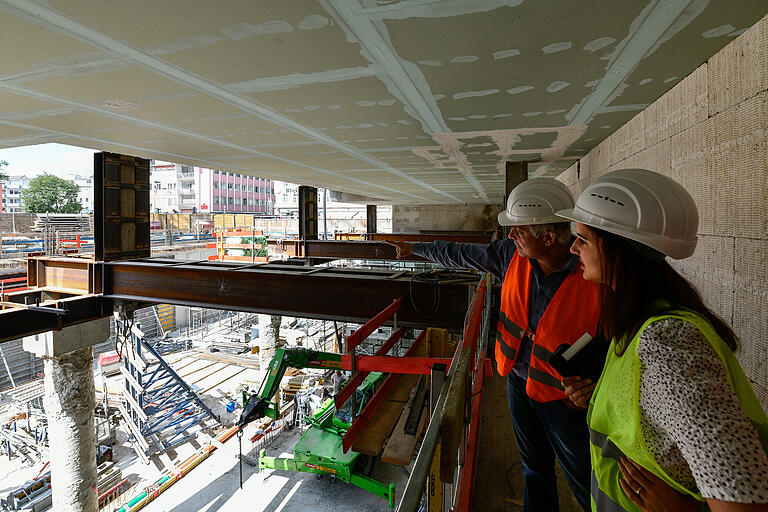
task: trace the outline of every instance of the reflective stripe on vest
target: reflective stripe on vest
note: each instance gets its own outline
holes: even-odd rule
[[[597,512],[612,512],[624,509],[631,512],[640,510],[629,498],[620,485],[621,475],[617,460],[623,455],[632,460],[659,478],[676,491],[693,497],[703,502],[704,498],[696,488],[690,489],[667,473],[649,451],[640,421],[641,413],[640,403],[642,364],[637,352],[640,336],[647,327],[656,322],[670,318],[686,321],[699,331],[717,355],[725,370],[728,383],[746,415],[758,433],[763,448],[768,454],[768,419],[749,382],[734,355],[709,322],[700,314],[683,310],[674,310],[649,318],[637,332],[622,355],[615,355],[615,339],[609,348],[605,367],[592,396],[588,412],[588,423],[590,431],[590,454],[593,471],[599,487],[592,486],[592,496]],[[717,450],[716,439],[712,447]]]
[[[517,351],[513,348],[506,344],[502,337],[501,332],[497,330],[496,339],[497,345],[501,351],[504,355],[506,357],[511,360],[515,359]]]
[[[531,331],[528,321],[529,313],[531,282],[533,269],[529,260],[515,253],[509,264],[502,284],[498,330],[503,343],[498,341],[495,353],[498,372],[506,376],[512,369],[520,355],[520,348],[523,336],[532,342],[531,348],[526,393],[533,401],[544,402],[567,399],[560,382],[561,376],[548,362],[552,353],[561,343],[571,344],[586,332],[594,337],[600,313],[599,294],[599,285],[584,280],[581,268],[576,267],[570,271],[550,300],[539,320],[535,334]]]
[[[515,338],[521,340],[524,335],[526,330],[520,327],[510,320],[507,317],[503,311],[499,311],[499,322],[501,322],[505,330]]]
[[[589,435],[591,444],[601,449],[601,456],[612,458],[618,461],[624,455],[618,447],[614,443],[609,440],[607,435],[601,433],[589,428]]]
[[[545,385],[555,388],[563,393],[564,389],[560,380],[553,376],[549,374],[537,369],[532,366],[529,366],[528,373],[528,378]]]
[[[548,362],[553,353],[540,345],[534,344],[533,351],[533,355],[537,357],[545,362]]]
[[[591,496],[596,509],[600,512],[627,512],[626,510],[614,501],[600,489],[597,478],[593,470],[591,473]]]

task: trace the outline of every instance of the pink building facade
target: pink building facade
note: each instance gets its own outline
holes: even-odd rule
[[[273,215],[275,200],[274,184],[272,180],[229,172],[213,170],[204,168],[196,168],[199,204],[198,213],[252,213],[268,215]]]
[[[151,180],[152,184],[151,199],[152,211],[159,213],[249,213],[265,215],[272,215],[275,210],[275,197],[274,184],[272,180],[235,173],[177,164],[153,161],[151,165]]]

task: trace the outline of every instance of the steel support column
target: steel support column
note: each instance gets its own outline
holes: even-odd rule
[[[506,161],[505,184],[505,195],[504,197],[505,203],[511,191],[517,186],[528,179],[528,161]]]
[[[366,220],[367,218],[366,226],[366,230],[367,234],[372,234],[377,232],[377,205],[366,205]]]
[[[318,196],[317,189],[313,187],[303,186],[299,186],[298,194],[299,230],[299,238],[303,240],[318,240]]]

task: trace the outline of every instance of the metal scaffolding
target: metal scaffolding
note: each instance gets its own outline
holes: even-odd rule
[[[123,365],[121,369],[124,379],[123,396],[126,402],[119,407],[134,441],[134,449],[141,459],[148,463],[150,455],[162,452],[179,444],[201,432],[206,431],[218,425],[219,420],[194,391],[171,367],[162,357],[158,351],[145,340],[144,333],[129,320],[122,319],[118,334],[118,345],[123,356]]]

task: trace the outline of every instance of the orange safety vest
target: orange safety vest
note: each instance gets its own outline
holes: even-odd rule
[[[562,343],[573,344],[586,332],[592,336],[596,335],[600,309],[599,300],[599,285],[583,280],[581,266],[570,273],[560,286],[541,317],[535,333],[530,330],[528,320],[530,285],[532,268],[528,259],[521,257],[515,252],[503,280],[499,318],[497,330],[495,356],[499,373],[504,377],[512,370],[518,354],[522,337],[526,336],[533,341],[533,346],[526,388],[529,397],[539,402],[547,402],[566,398],[560,381],[563,377],[547,362],[553,353]]]

